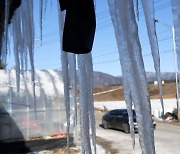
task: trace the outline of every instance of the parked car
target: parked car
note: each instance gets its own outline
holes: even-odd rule
[[[102,124],[105,129],[112,128],[112,129],[116,129],[124,131],[126,133],[130,133],[130,130],[129,121],[127,109],[114,109],[116,110],[112,110],[104,114],[102,118]],[[139,131],[138,130],[138,127],[136,119],[136,114],[134,109],[133,112],[133,119],[135,132]],[[153,119],[153,126],[155,130],[156,124],[154,120]]]

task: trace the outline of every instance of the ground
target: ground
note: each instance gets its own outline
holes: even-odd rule
[[[132,141],[129,134],[125,134],[124,132],[113,130],[107,130],[102,128],[101,125],[102,121],[101,123],[102,115],[109,109],[105,108],[99,112],[99,108],[95,110],[96,123],[97,139],[97,144],[100,144],[105,150],[111,154],[137,154],[141,153],[141,151],[139,143],[138,134],[136,134],[136,143],[135,150],[133,150]],[[155,141],[156,153],[161,154],[168,154],[172,153],[175,154],[179,154],[180,149],[179,145],[180,141],[180,123],[174,122],[169,123],[156,120],[157,127],[155,131]],[[97,94],[94,97],[95,102],[104,101],[117,101],[124,100],[123,93],[123,87],[121,86],[110,86],[106,87],[100,88],[95,88],[93,92]],[[175,82],[169,82],[164,84],[163,85],[163,98],[165,99],[176,98],[176,86]],[[153,84],[149,84],[148,86],[151,100],[154,99],[159,99],[159,93],[158,86]],[[107,91],[107,93],[101,93],[105,91]],[[119,89],[114,91],[113,90],[113,89]]]
[[[135,135],[136,140],[135,149],[133,149],[132,142],[130,135],[130,134],[123,133],[125,132],[109,129],[105,129],[101,127],[101,121],[103,113],[101,112],[96,111],[95,113],[96,119],[96,124],[97,140],[97,144],[100,144],[105,150],[111,154],[138,154],[142,153],[140,148],[138,134]],[[156,153],[159,154],[179,154],[180,152],[180,145],[179,147],[180,139],[180,123],[170,123],[158,121],[156,120],[157,127],[156,128],[154,132],[155,136],[155,143]]]
[[[97,145],[98,145],[102,146],[104,150],[105,149],[108,154],[137,154],[142,153],[140,147],[139,143],[138,134],[134,135],[136,136],[136,141],[135,150],[133,150],[132,141],[130,135],[120,131],[114,130],[109,129],[107,130],[101,127],[102,121],[101,123],[102,115],[108,110],[104,108],[103,112],[98,109],[95,109],[96,124],[97,140]],[[180,123],[174,122],[169,123],[167,122],[158,121],[156,120],[157,127],[155,131],[155,142],[156,152],[159,154],[168,154],[172,153],[175,154],[179,154],[180,149],[179,145],[180,141]],[[94,93],[100,93],[100,94],[94,96],[94,98],[95,102],[102,101],[115,101],[124,100],[123,94],[123,90],[122,86],[107,86],[109,87],[97,88],[94,89]],[[165,83],[163,86],[163,98],[175,98],[176,94],[176,87],[175,83]],[[159,95],[158,86],[153,84],[149,84],[149,88],[150,96],[151,99],[159,99]],[[98,154],[105,154],[105,153],[101,151],[97,151]],[[54,153],[58,154],[59,153],[57,152],[62,153],[62,151],[57,151]],[[107,93],[102,93],[101,92],[105,91],[111,91]],[[114,90],[112,89],[119,89],[117,90],[113,91],[110,90]]]
[[[123,87],[119,85],[115,86],[109,86],[100,88],[96,88],[94,89],[94,93],[98,93],[106,91],[108,92],[106,93],[98,94],[99,95],[94,95],[94,99],[96,102],[99,101],[117,101],[124,100],[123,89]],[[176,96],[176,86],[175,82],[165,82],[165,84],[163,84],[163,98],[175,98]],[[154,84],[149,84],[148,89],[149,87],[150,98],[153,99],[159,99],[159,93],[158,86]],[[109,92],[107,91],[112,90],[113,89],[119,89],[111,92]]]
[[[138,154],[142,153],[140,147],[139,143],[138,134],[134,135],[136,136],[136,141],[135,150],[133,150],[132,141],[130,135],[120,131],[108,129],[107,130],[101,127],[102,121],[101,123],[102,115],[108,110],[104,108],[104,112],[100,111],[99,109],[95,109],[97,140],[97,145],[102,147],[106,152],[107,153],[100,151],[102,150],[97,151],[97,154],[107,154],[105,153],[112,154]],[[157,127],[155,131],[155,141],[156,153],[161,154],[168,154],[172,153],[175,154],[179,154],[180,148],[179,144],[180,142],[180,123],[175,122],[171,123],[159,121],[156,120]],[[94,96],[94,98],[95,102],[102,101],[117,101],[124,100],[123,94],[123,90],[122,86],[107,86],[109,87],[97,88],[94,89],[94,93],[100,93],[105,91],[109,91],[113,89],[119,89],[114,91],[106,93],[99,94]],[[175,98],[176,96],[176,88],[175,83],[165,83],[163,86],[163,98]],[[150,96],[151,99],[159,99],[159,97],[158,86],[153,84],[149,84],[149,88]],[[65,148],[63,149],[58,149],[51,151],[47,151],[39,152],[39,154],[63,154],[67,153],[67,149]],[[77,148],[72,148],[71,150],[71,154],[76,154],[80,153],[79,149]]]

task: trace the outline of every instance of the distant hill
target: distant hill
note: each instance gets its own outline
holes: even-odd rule
[[[123,76],[116,77],[118,76],[113,76],[105,73],[99,72],[94,72],[94,87],[102,87],[106,86],[119,85],[119,84],[122,85],[123,78],[121,77]],[[175,73],[169,72],[162,72],[161,75],[162,80],[170,82],[175,81]],[[146,74],[148,83],[151,83],[157,80],[156,78],[156,74],[153,72],[147,72]]]
[[[100,72],[94,72],[94,87],[101,87],[113,85],[117,85],[122,84],[123,78],[122,80],[122,76],[120,77],[118,77],[107,74]]]
[[[118,85],[122,85],[123,81],[123,77],[121,76],[115,76],[108,74],[100,72],[94,72],[94,86],[95,88],[100,87],[111,86]],[[51,85],[57,85],[53,82],[58,82],[62,84],[63,83],[62,78],[62,72],[57,70],[37,70],[37,73],[36,78],[39,74],[39,76],[43,75],[42,79],[40,80],[43,84],[43,86],[50,84]],[[161,73],[162,80],[164,80],[170,82],[175,81],[175,73],[169,72],[165,72]],[[0,73],[1,80],[0,82],[1,84],[1,81],[4,86],[5,82],[10,82],[6,79],[8,79],[8,72],[6,71],[1,70]],[[147,81],[150,83],[156,81],[156,74],[153,72],[148,72],[146,73],[147,77]],[[12,77],[14,81],[13,83],[16,84],[16,80],[15,79],[16,77],[15,72],[11,71],[11,77]],[[47,91],[47,93],[51,93],[52,89],[51,91],[48,87],[47,89],[45,88]],[[32,78],[31,77],[31,75],[29,74],[28,78]],[[63,87],[61,87],[61,91],[63,91]],[[29,79],[28,79],[28,81],[32,81]],[[51,84],[50,81],[53,81]],[[58,80],[56,79],[57,77],[58,79]],[[8,84],[10,83],[6,83]],[[78,84],[79,86],[79,83]],[[58,87],[59,89],[59,86]]]

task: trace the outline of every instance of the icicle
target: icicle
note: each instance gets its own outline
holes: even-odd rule
[[[16,82],[17,90],[19,93],[20,85],[20,67],[19,52],[21,37],[20,21],[20,16],[19,12],[20,14],[19,10],[16,10],[15,14],[14,12],[14,18],[13,16],[12,23],[13,23],[12,26],[13,36],[14,52],[15,61],[16,71]]]
[[[160,65],[160,61],[159,50],[157,37],[156,33],[155,24],[154,7],[153,0],[142,0],[142,4],[146,21],[147,28],[150,42],[152,55],[153,56],[155,71],[156,69],[156,75],[157,77],[159,90],[160,96],[161,106],[162,104],[163,115],[161,116],[164,116],[164,105],[162,95],[162,85],[161,78]]]
[[[88,107],[89,109],[88,92],[89,92],[87,86],[88,88],[88,84],[86,68],[86,54],[78,55],[78,67],[79,73],[80,91],[80,113],[81,131],[81,141],[82,153],[90,154],[92,153],[91,150],[89,132],[89,114]]]
[[[77,125],[77,103],[76,99],[77,93],[77,84],[76,69],[76,55],[72,53],[67,54],[69,55],[69,61],[70,73],[72,84],[72,100],[74,107],[74,119],[73,117],[74,121],[73,119],[74,123],[74,127],[78,126]]]
[[[33,14],[33,1],[31,0],[29,0],[28,6],[30,7],[27,8],[29,13],[28,16],[30,23],[29,21],[29,25],[28,29],[27,29],[30,34],[29,35],[29,39],[27,43],[28,43],[28,47],[30,59],[31,67],[32,78],[33,86],[33,90],[35,93],[35,86],[34,88],[35,84],[34,81],[35,80],[35,76],[34,63],[34,37],[35,33],[34,29]]]
[[[34,46],[34,31],[33,12],[33,1],[29,0],[25,1],[23,1],[21,2],[21,6],[14,12],[14,16],[12,18],[12,27],[13,37],[14,51],[16,66],[17,86],[18,92],[19,90],[19,83],[21,70],[23,73],[24,67],[24,57],[27,57],[27,52],[29,52],[30,61],[31,65],[32,79],[33,91],[35,102],[35,110],[36,112],[36,107],[35,88],[35,81],[34,72],[35,74],[34,67],[34,56],[33,52]],[[27,65],[27,59],[25,58],[26,61],[25,62]]]
[[[7,55],[7,38],[8,26],[9,10],[9,0],[8,1],[4,1],[5,5],[4,3],[5,6],[3,7],[6,9],[1,10],[1,18],[2,20],[0,22],[0,64],[5,64]],[[4,18],[4,22],[3,20]]]
[[[109,0],[110,12],[112,13],[112,17],[114,25],[119,48],[120,58],[122,68],[126,68],[127,73],[123,75],[125,77],[129,79],[129,86],[131,94],[128,98],[132,97],[132,100],[135,107],[136,114],[138,125],[138,129],[141,148],[143,153],[153,154],[155,153],[154,140],[153,126],[151,113],[151,109],[147,86],[146,74],[145,73],[141,50],[140,41],[139,43],[137,24],[135,20],[134,8],[132,0],[121,1],[115,0]],[[111,10],[115,8],[115,11]],[[127,64],[126,66],[123,64]],[[131,106],[127,106],[128,108]],[[127,82],[124,83],[127,84]]]
[[[64,22],[64,17],[63,13],[61,13],[58,1],[57,2],[59,23],[59,34],[60,38],[61,52],[61,57],[62,71],[64,86],[64,92],[65,104],[66,112],[67,128],[66,130],[67,134],[67,142],[68,154],[70,153],[70,99],[69,88],[70,84],[69,81],[68,64],[68,60],[67,53],[63,51],[62,50],[62,34]]]
[[[87,61],[86,65],[87,77],[87,81],[88,87],[87,85],[88,91],[88,95],[89,105],[90,121],[91,126],[92,138],[94,149],[94,154],[96,154],[96,129],[95,125],[96,125],[95,123],[94,108],[93,90],[94,79],[93,70],[92,57],[91,53],[90,53],[86,55],[86,63]]]
[[[39,18],[40,24],[39,22],[40,26],[40,40],[42,44],[42,26],[43,12],[43,0],[39,0]]]
[[[45,0],[44,11],[44,17],[45,19],[46,9],[47,11],[47,6],[48,0]],[[57,7],[59,5],[58,3]]]
[[[6,62],[7,51],[7,47],[8,33],[8,29],[9,15],[10,2],[11,1],[7,0],[5,2],[5,16],[4,29],[5,33],[4,34],[4,51],[5,49],[4,54],[4,55],[3,59],[5,60],[3,60],[5,64]]]
[[[137,19],[139,22],[139,0],[136,0],[136,13]]]
[[[124,46],[124,43],[121,42],[125,41],[120,37],[118,28],[118,24],[117,21],[118,21],[115,10],[115,5],[114,1],[108,1],[109,3],[110,10],[111,16],[115,30],[115,33],[118,47],[120,54],[119,52],[119,57],[121,65],[123,79],[124,95],[126,104],[129,117],[129,122],[130,126],[131,136],[133,143],[133,148],[135,145],[135,139],[134,128],[132,112],[132,106],[131,91],[129,86],[128,83],[130,83],[130,73],[132,72],[128,71],[131,69],[128,66],[129,66],[129,62],[126,57],[127,57],[126,52],[126,50]],[[128,69],[126,68],[128,67]],[[123,52],[120,52],[121,51]]]
[[[57,3],[58,14],[59,24],[59,35],[60,39],[61,51],[62,49],[62,37],[63,33],[64,25],[65,14],[64,13],[60,11],[60,6],[58,0]]]
[[[180,8],[180,1],[178,0],[171,0],[172,2],[173,17],[174,19],[174,27],[172,27],[173,37],[174,40],[175,38],[174,47],[175,52],[176,50],[175,55],[178,56],[174,58],[178,58],[175,61],[176,64],[177,62],[178,72],[180,71],[180,10],[179,12]],[[178,120],[180,120],[180,112],[179,97],[179,93],[177,93],[177,104],[178,116]],[[179,81],[180,81],[180,73],[177,73],[176,76],[177,76]],[[179,89],[179,86],[178,87]]]
[[[36,113],[36,103],[35,86],[35,77],[34,60],[34,39],[35,33],[34,29],[33,12],[33,1],[31,0],[26,0],[28,1],[23,1],[21,2],[23,6],[23,8],[26,13],[27,14],[23,17],[25,17],[22,22],[25,22],[26,23],[26,27],[23,27],[24,29],[26,28],[26,34],[23,35],[23,36],[28,38],[26,38],[27,48],[29,53],[29,57],[31,66],[31,78],[33,87],[33,91],[35,107],[35,115]],[[24,30],[23,32],[25,32]]]
[[[64,92],[65,102],[66,112],[67,128],[67,143],[68,153],[70,153],[70,140],[69,142],[70,136],[69,132],[70,130],[70,102],[69,87],[69,80],[68,65],[68,60],[67,53],[62,51],[61,54],[62,70],[63,77],[64,87]]]
[[[172,2],[172,8],[173,12],[174,24],[175,34],[176,50],[177,56],[178,70],[180,70],[180,10],[179,12],[180,8],[180,1],[178,0],[171,0]],[[180,81],[180,76],[178,76],[178,77]]]
[[[28,41],[30,36],[27,36],[26,38],[26,33],[28,33],[28,35],[33,35],[28,32],[29,30],[28,31],[29,27],[29,24],[27,27],[27,22],[30,22],[26,20],[29,20],[26,12],[26,6],[27,4],[23,1],[21,4],[20,11],[21,9],[21,17],[23,21],[22,24],[22,35],[25,36],[22,40],[23,48],[21,52],[23,52],[22,56],[21,54],[21,60],[22,58],[21,63],[22,61],[21,65],[23,65],[22,69],[25,69],[27,72],[28,64]]]

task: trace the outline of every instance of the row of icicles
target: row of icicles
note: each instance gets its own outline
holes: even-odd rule
[[[132,115],[132,106],[134,106],[136,112],[139,132],[140,143],[143,154],[155,154],[154,135],[152,123],[150,99],[148,92],[147,83],[142,55],[141,45],[139,40],[138,31],[138,27],[134,10],[134,6],[138,4],[138,0],[135,1],[131,0],[108,0],[110,13],[114,28],[116,40],[118,45],[119,55],[122,70],[124,91],[125,100],[127,107],[131,132],[131,136],[133,140],[133,147],[135,144],[135,139]],[[69,87],[72,86],[72,97],[75,110],[74,125],[77,125],[77,102],[76,98],[77,94],[77,81],[76,60],[78,64],[80,98],[79,102],[80,106],[81,150],[83,154],[92,154],[90,132],[91,129],[92,137],[92,142],[94,146],[94,153],[96,153],[96,139],[93,93],[93,71],[92,56],[90,52],[89,54],[77,55],[61,51],[61,58],[63,75],[65,104],[66,108],[67,128],[67,146],[69,150],[70,139],[69,141],[70,121],[70,96]],[[19,90],[19,85],[20,73],[27,69],[27,61],[30,60],[32,75],[34,98],[35,96],[35,86],[34,82],[35,78],[34,71],[34,41],[35,33],[33,7],[33,0],[21,0],[21,6],[15,11],[10,25],[8,25],[10,0],[6,0],[5,9],[4,33],[1,51],[1,61],[6,62],[7,51],[11,51],[8,44],[10,41],[10,33],[13,39],[13,48],[16,66],[17,86],[17,90]],[[162,95],[162,89],[160,71],[160,63],[158,43],[155,26],[154,4],[153,0],[141,0],[145,18],[155,68],[158,82],[161,102],[163,111],[164,109]],[[172,0],[173,11],[176,36],[180,36],[180,21],[179,16],[180,4],[180,0]],[[45,11],[47,6],[47,0],[39,0],[40,29],[41,33],[40,37],[42,40],[42,25],[43,11]],[[59,25],[60,39],[62,36],[64,21],[64,12],[61,12],[59,8],[59,2],[57,1],[59,20]],[[176,37],[176,43],[178,47],[180,44],[180,38]],[[178,53],[178,62],[180,57]],[[178,52],[180,48],[177,48]]]

